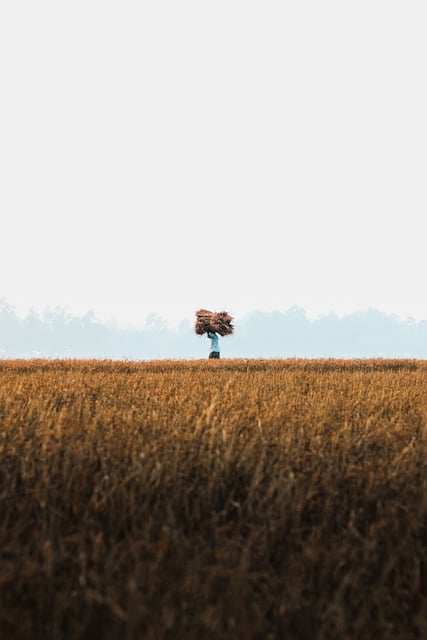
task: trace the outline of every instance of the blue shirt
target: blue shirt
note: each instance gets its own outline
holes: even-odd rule
[[[219,340],[217,334],[212,332],[208,332],[208,336],[211,340],[211,344],[210,351],[213,352],[219,352]]]

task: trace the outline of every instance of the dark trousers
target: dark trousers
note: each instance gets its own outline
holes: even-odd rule
[[[220,356],[220,353],[216,351],[212,351],[211,353],[210,351],[209,358],[218,358],[219,360]]]

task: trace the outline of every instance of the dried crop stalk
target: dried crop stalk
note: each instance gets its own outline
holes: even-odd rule
[[[227,311],[213,312],[205,309],[196,310],[195,332],[199,335],[209,332],[215,332],[222,336],[233,334],[234,328],[232,323],[233,317],[226,312]]]

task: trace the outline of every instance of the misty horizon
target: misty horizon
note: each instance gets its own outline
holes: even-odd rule
[[[410,317],[406,319],[371,308],[339,316],[334,312],[311,319],[302,307],[294,306],[284,311],[251,311],[235,322],[235,334],[220,339],[221,358],[272,358],[298,357],[307,358],[363,358],[372,357],[395,358],[427,358],[427,321],[416,321]],[[31,310],[24,316],[19,316],[14,308],[4,299],[0,299],[0,358],[90,358],[113,359],[191,359],[208,357],[209,343],[206,337],[195,335],[193,324],[187,317],[174,327],[169,327],[165,319],[153,312],[147,316],[143,326],[138,328],[123,327],[99,320],[91,309],[81,316],[71,314],[65,308],[45,309],[42,313]]]

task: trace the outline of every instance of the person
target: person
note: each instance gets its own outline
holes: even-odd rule
[[[209,354],[209,358],[220,358],[219,343],[219,339],[216,333],[211,331],[210,330],[207,334],[208,338],[210,338],[211,342],[210,352]]]

